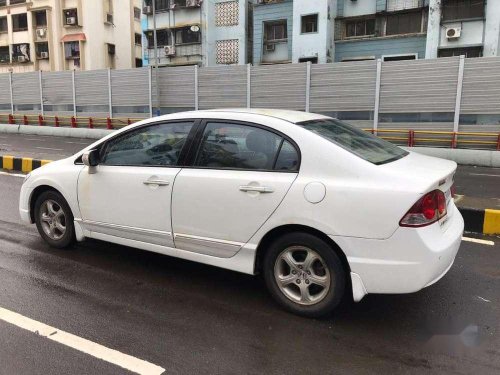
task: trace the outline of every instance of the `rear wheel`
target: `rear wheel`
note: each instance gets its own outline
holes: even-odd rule
[[[58,248],[64,248],[70,246],[75,240],[74,218],[68,204],[61,194],[54,191],[48,191],[41,194],[37,199],[35,203],[35,219],[37,228],[41,236],[50,246]]]
[[[297,232],[284,235],[273,242],[266,252],[264,262],[264,276],[268,289],[276,301],[286,309],[299,315],[310,317],[319,317],[331,313],[340,302],[344,293],[345,285],[345,272],[340,260],[330,245],[321,239],[308,233]]]

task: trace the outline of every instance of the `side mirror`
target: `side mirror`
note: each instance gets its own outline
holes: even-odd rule
[[[99,163],[99,154],[98,150],[88,150],[90,151],[85,151],[82,156],[82,161],[84,165],[90,168],[97,166]]]

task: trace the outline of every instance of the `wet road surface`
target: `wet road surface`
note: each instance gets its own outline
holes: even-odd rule
[[[500,238],[492,238],[494,246],[463,242],[455,263],[449,273],[438,283],[417,293],[408,295],[369,295],[357,304],[345,302],[333,317],[321,320],[303,319],[280,310],[269,297],[260,278],[193,263],[161,255],[96,241],[87,241],[67,250],[51,250],[39,237],[34,226],[21,225],[17,214],[18,193],[23,179],[0,175],[0,307],[163,367],[167,374],[260,374],[349,373],[362,374],[385,373],[421,373],[500,374]],[[62,374],[75,373],[124,374],[126,370],[6,323],[0,320],[0,374]]]

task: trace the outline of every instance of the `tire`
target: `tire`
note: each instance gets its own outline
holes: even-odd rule
[[[75,242],[75,238],[74,217],[68,204],[61,194],[55,191],[45,191],[37,199],[35,203],[35,220],[38,231],[43,239],[52,247],[57,248],[67,248]]]
[[[340,259],[330,245],[321,239],[311,234],[302,232],[296,232],[283,235],[274,241],[266,251],[263,264],[263,275],[268,289],[272,296],[284,309],[301,316],[317,318],[331,314],[341,301],[344,294],[346,282],[346,273]],[[293,260],[288,257],[292,255]]]

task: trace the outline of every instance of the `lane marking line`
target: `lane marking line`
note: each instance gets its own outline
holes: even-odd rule
[[[67,346],[94,357],[116,365],[132,372],[143,375],[159,375],[165,372],[164,368],[151,363],[106,347],[91,341],[31,319],[15,312],[0,307],[0,320],[1,320],[36,334],[39,336]]]
[[[464,197],[464,195],[455,194],[454,199],[453,197],[455,204],[461,201]]]
[[[478,239],[474,238],[466,237],[462,237],[462,240],[467,242],[471,242],[485,245],[494,246],[495,244],[493,241],[487,240]]]
[[[64,151],[63,149],[55,148],[39,147],[34,147],[37,149],[47,150],[60,151]]]
[[[500,177],[500,175],[490,174],[473,173],[470,173],[470,175],[479,176],[497,177]]]
[[[25,178],[26,176],[27,175],[21,174],[17,174],[6,172],[0,171],[0,175],[5,175],[15,177]]]

